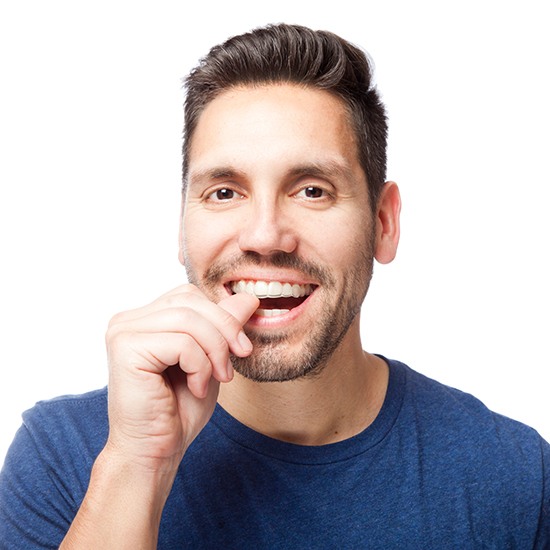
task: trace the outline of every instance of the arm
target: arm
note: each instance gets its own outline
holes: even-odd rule
[[[215,406],[220,382],[230,381],[233,375],[228,355],[247,356],[253,349],[241,328],[259,305],[257,299],[243,294],[231,296],[214,305],[193,285],[185,285],[160,298],[149,306],[117,315],[112,320],[106,336],[109,366],[109,435],[107,443],[94,464],[88,489],[78,513],[62,545],[61,549],[91,547],[106,548],[155,548],[162,511],[185,451],[210,418]]]

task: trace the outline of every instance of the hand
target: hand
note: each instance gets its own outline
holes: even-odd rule
[[[253,347],[241,328],[259,306],[258,298],[244,294],[233,295],[215,304],[193,285],[185,285],[175,289],[145,307],[116,315],[111,322],[106,336],[109,364],[109,414],[110,432],[106,448],[134,464],[153,469],[160,468],[175,472],[185,451],[210,418],[215,406],[220,382],[229,382],[234,374],[228,354],[244,357],[251,353]]]

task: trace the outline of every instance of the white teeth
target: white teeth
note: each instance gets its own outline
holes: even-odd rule
[[[283,286],[280,282],[270,281],[268,287],[268,296],[273,297],[278,297],[282,295],[282,290]]]
[[[289,312],[291,310],[285,309],[259,309],[255,311],[258,316],[269,317],[273,317],[285,314]]]
[[[268,283],[263,281],[259,281],[255,283],[253,293],[259,298],[266,298],[268,295]]]
[[[304,285],[285,283],[274,281],[267,282],[265,281],[249,281],[241,280],[232,283],[231,288],[234,293],[245,293],[256,296],[258,299],[270,298],[291,297],[298,298],[306,296],[312,293],[312,285],[308,284]]]
[[[234,285],[233,290],[235,293],[242,293],[246,292],[246,282],[242,280],[240,281]]]

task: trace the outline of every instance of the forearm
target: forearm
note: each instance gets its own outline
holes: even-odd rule
[[[92,470],[89,487],[78,513],[60,548],[64,550],[85,548],[124,549],[156,549],[161,515],[176,472],[163,472],[158,469],[152,469],[130,463],[105,449],[99,456]]]

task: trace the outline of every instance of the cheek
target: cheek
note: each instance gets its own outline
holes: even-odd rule
[[[216,216],[197,216],[190,213],[184,217],[182,236],[183,248],[186,261],[192,264],[195,270],[200,273],[222,254],[227,247],[231,240],[231,228],[232,224],[224,222]]]
[[[367,217],[347,211],[346,215],[325,219],[321,221],[317,220],[310,233],[310,242],[315,243],[315,247],[329,263],[335,266],[344,266],[351,263],[355,263],[364,250],[370,250],[373,236],[373,230]]]

